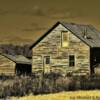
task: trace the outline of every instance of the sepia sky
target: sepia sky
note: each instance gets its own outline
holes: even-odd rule
[[[100,0],[0,0],[0,42],[16,42],[30,42],[34,41],[51,27],[55,22],[60,21],[73,22],[83,24],[91,24],[95,26],[96,28],[100,30]]]

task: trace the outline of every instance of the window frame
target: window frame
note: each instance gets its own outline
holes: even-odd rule
[[[61,47],[68,47],[69,45],[69,31],[65,30],[67,31],[61,31]],[[67,41],[65,42],[68,42],[68,46],[63,46],[63,41],[64,43],[63,39],[64,35],[63,34],[64,32],[67,33],[68,37],[67,35]]]
[[[47,64],[48,66],[51,62],[51,58],[50,55],[46,55],[48,56],[44,56],[46,66]],[[49,56],[49,63],[47,63],[47,59]]]
[[[69,67],[75,67],[76,65],[76,58],[75,54],[73,54],[71,55],[69,55]],[[74,58],[73,61],[71,60],[70,59],[71,56],[75,57]],[[73,63],[75,64],[70,64]]]

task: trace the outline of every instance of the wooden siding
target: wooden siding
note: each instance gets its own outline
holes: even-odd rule
[[[38,71],[43,69],[44,66],[45,68],[46,71],[47,69],[51,71],[58,71],[64,74],[68,73],[69,72],[75,72],[90,73],[90,47],[88,46],[79,39],[69,31],[63,26],[60,23],[56,28],[43,39],[33,48],[32,49],[32,56],[33,60],[32,65],[32,71],[35,72],[33,71]],[[62,38],[61,40],[61,35],[62,31],[68,31],[69,36],[67,37],[69,37],[68,42],[69,42],[67,47],[62,47],[61,44]],[[75,55],[75,66],[73,67],[69,67],[69,55]],[[43,59],[44,56],[50,56],[51,60],[50,58],[50,65],[45,65]]]
[[[7,58],[1,55],[0,56],[0,75],[4,74],[5,75],[14,75],[15,73],[15,63]]]

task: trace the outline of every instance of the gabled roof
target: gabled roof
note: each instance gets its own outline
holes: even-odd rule
[[[16,63],[23,64],[31,64],[31,60],[30,60],[22,55],[18,55],[14,56],[8,54],[2,53],[0,53],[1,55],[11,60]]]
[[[91,25],[83,25],[79,24],[67,23],[62,23],[63,25],[75,35],[78,37],[84,42],[91,47],[100,47],[100,32],[95,28]]]
[[[71,32],[80,39],[86,44],[91,47],[100,47],[100,32],[91,25],[87,25],[72,23],[58,22],[56,24],[42,36],[34,43],[30,46],[30,50],[31,49],[36,45],[46,36],[59,24],[62,24],[65,28]]]

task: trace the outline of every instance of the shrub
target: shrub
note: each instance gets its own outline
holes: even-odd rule
[[[83,90],[96,89],[100,89],[100,77],[96,75],[94,75],[90,77],[73,77],[69,76],[71,77],[62,76],[58,73],[53,73],[51,74],[45,74],[44,77],[40,76],[41,77],[36,77],[35,75],[34,79],[31,75],[31,77],[27,76],[15,76],[13,79],[11,78],[7,80],[7,79],[2,81],[1,79],[0,84],[0,98],[4,98],[12,96],[18,96],[18,97],[27,95],[32,94],[36,95],[38,94],[42,94],[53,93],[63,91],[70,91],[82,89]]]
[[[81,79],[81,89],[87,90],[96,89],[100,89],[100,76],[94,75],[89,78],[85,78]]]

